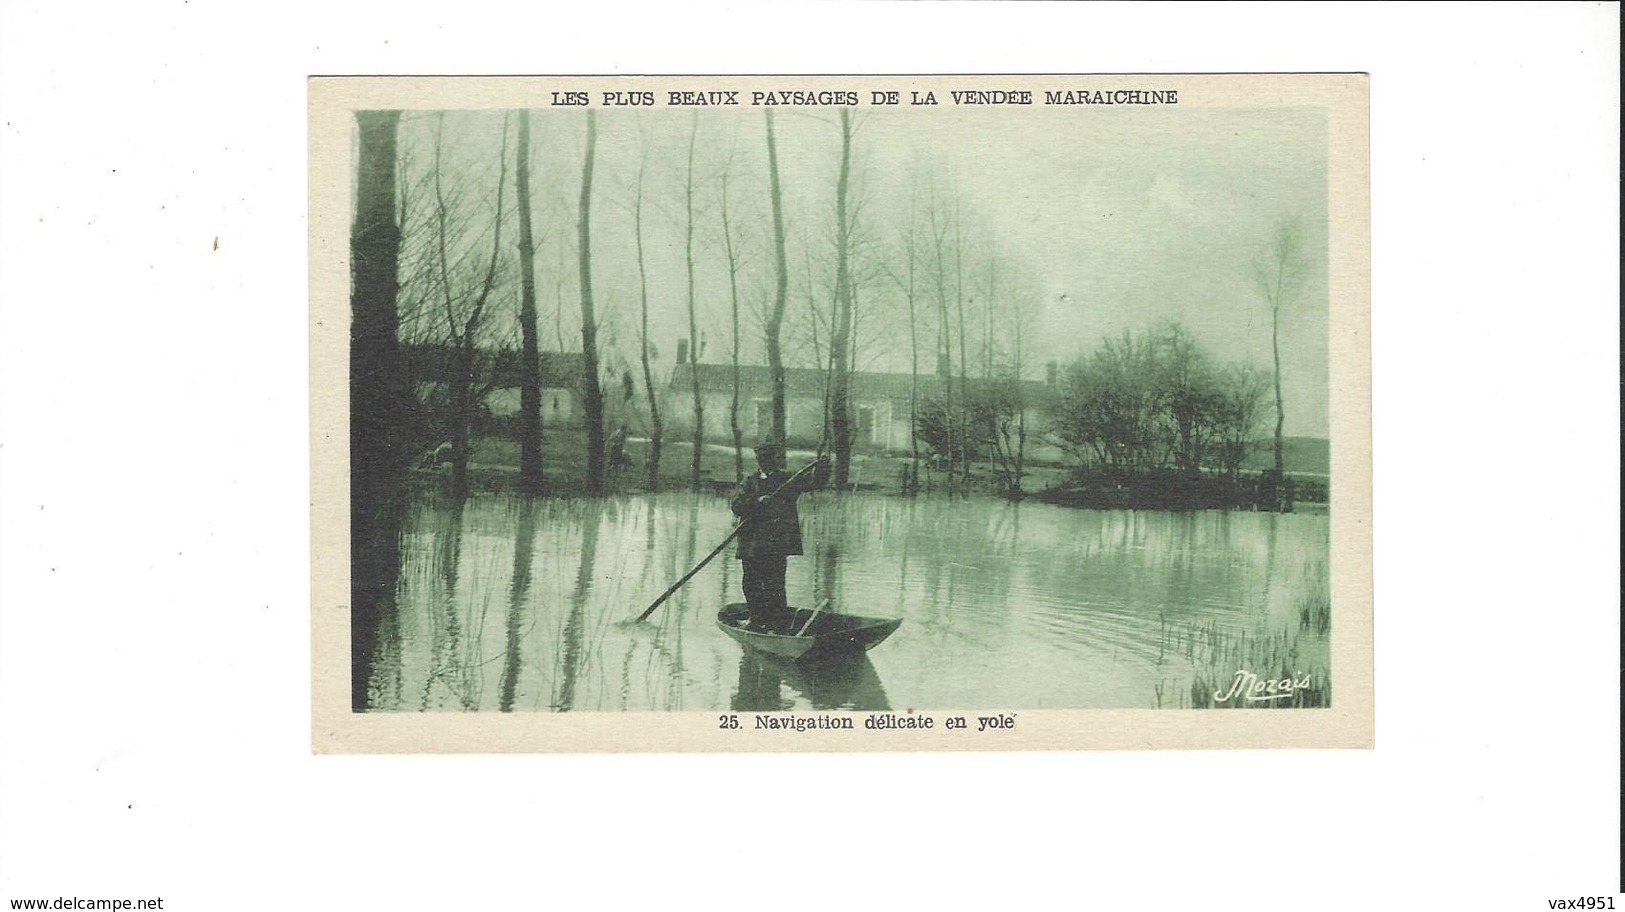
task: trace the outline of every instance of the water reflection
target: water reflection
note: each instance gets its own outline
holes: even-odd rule
[[[504,712],[512,711],[521,665],[520,632],[530,587],[535,531],[534,503],[527,497],[520,507],[515,542],[506,629],[506,644],[500,688],[499,709]]]
[[[461,707],[467,709],[470,703],[466,677],[461,674],[461,626],[457,599],[465,503],[463,498],[450,499],[433,515],[432,533],[435,549],[435,562],[429,566],[438,566],[442,584],[441,595],[429,605],[430,655],[421,704],[421,709],[429,709],[435,697],[433,693],[436,683],[448,689],[456,696]]]
[[[350,699],[352,712],[363,712],[376,707],[400,703],[401,646],[398,611],[397,584],[401,575],[402,555],[401,537],[405,511],[401,498],[390,494],[397,480],[388,477],[387,466],[360,461],[352,464],[351,479],[352,490],[350,625]]]
[[[759,653],[752,650],[742,650],[738,668],[738,680],[729,709],[740,712],[778,711],[793,708],[793,701],[784,700],[782,693],[783,676],[779,671],[763,662]]]
[[[742,651],[738,669],[738,682],[729,707],[735,711],[752,712],[788,710],[800,705],[819,710],[855,710],[868,711],[889,710],[891,706],[874,666],[868,655],[844,656],[813,662],[792,662],[779,657],[748,649]],[[793,696],[783,693],[786,685],[793,691]]]
[[[651,497],[532,501],[497,495],[413,503],[402,532],[398,608],[380,619],[368,692],[372,709],[421,711],[538,711],[797,708],[948,708],[1140,707],[1191,689],[1195,628],[1252,640],[1298,629],[1303,594],[1325,588],[1329,534],[1326,516],[1241,513],[1171,513],[1069,510],[1039,503],[813,494],[802,502],[806,556],[791,558],[786,585],[793,604],[905,620],[900,630],[863,660],[843,667],[810,669],[745,652],[714,625],[717,609],[740,598],[738,568],[730,549],[642,624],[624,625],[729,532],[733,523],[724,499],[674,491]],[[1325,640],[1310,637],[1295,655],[1324,662]]]
[[[569,616],[564,625],[561,668],[558,692],[551,707],[559,711],[567,711],[575,707],[577,679],[581,669],[587,605],[593,586],[600,525],[605,502],[595,499],[582,502],[582,549],[574,586],[569,602]]]

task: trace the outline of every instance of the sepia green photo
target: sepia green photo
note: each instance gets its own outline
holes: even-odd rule
[[[847,751],[1366,747],[1372,744],[1368,82],[1359,74],[1166,75],[315,78],[310,83],[314,749],[326,752]]]

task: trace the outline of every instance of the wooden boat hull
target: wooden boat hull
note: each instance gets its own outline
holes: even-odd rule
[[[791,609],[778,628],[771,630],[750,630],[748,623],[748,610],[744,604],[735,603],[727,606],[716,616],[719,628],[742,645],[772,655],[793,660],[810,660],[815,657],[843,654],[861,654],[882,642],[898,629],[903,620],[863,617],[822,611],[802,630],[813,613],[807,609]]]

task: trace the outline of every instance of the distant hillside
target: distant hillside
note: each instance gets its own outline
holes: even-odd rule
[[[1283,462],[1286,473],[1329,474],[1329,439],[1291,436],[1283,438]],[[1273,438],[1265,438],[1255,445],[1244,463],[1245,469],[1254,470],[1273,468]]]

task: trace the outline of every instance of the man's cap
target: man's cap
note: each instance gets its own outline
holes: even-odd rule
[[[773,440],[765,440],[754,446],[754,452],[759,455],[784,455],[785,449],[783,445]]]

